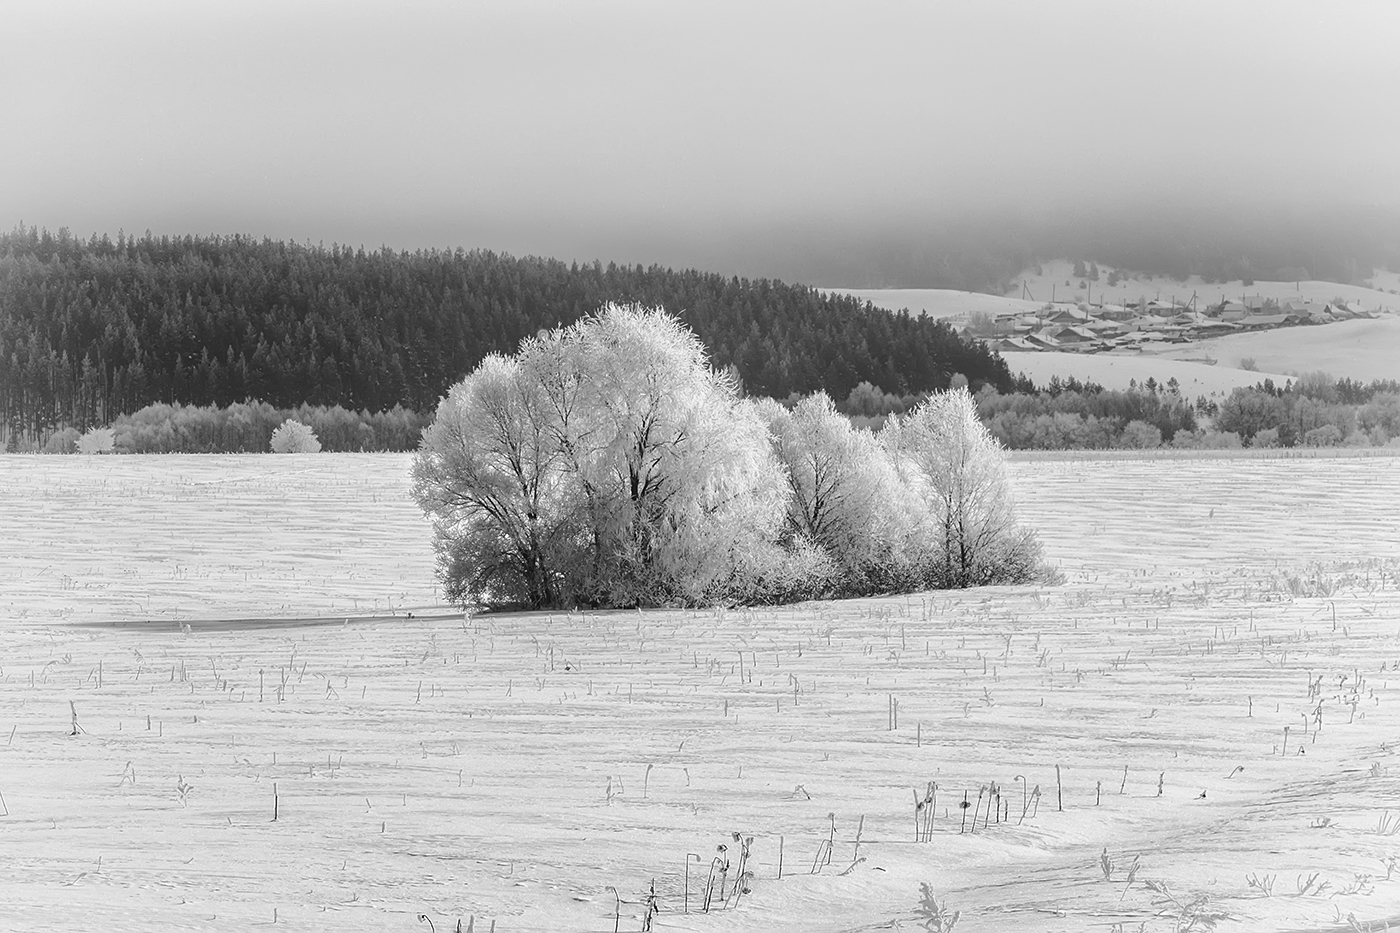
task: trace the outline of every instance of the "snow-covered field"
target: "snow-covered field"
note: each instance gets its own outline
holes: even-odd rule
[[[1177,380],[1184,398],[1194,401],[1200,396],[1225,398],[1236,387],[1255,385],[1270,377],[1282,387],[1290,377],[1281,373],[1248,371],[1234,367],[1173,358],[1165,355],[1104,353],[1051,352],[1005,352],[1003,356],[1012,373],[1027,375],[1038,386],[1045,386],[1056,376],[1062,379],[1071,376],[1080,380],[1096,382],[1108,389],[1127,390],[1133,382],[1143,384],[1150,378],[1163,385],[1173,378]],[[1204,356],[1200,344],[1191,344],[1186,351],[1198,358]]]
[[[1164,355],[1216,358],[1220,367],[1237,367],[1242,359],[1253,359],[1260,370],[1275,373],[1308,373],[1322,371],[1339,378],[1344,376],[1363,382],[1400,379],[1400,317],[1388,316],[1379,319],[1343,321],[1320,326],[1273,329],[1204,340],[1169,351]],[[1245,373],[1257,383],[1263,373]]]
[[[1175,930],[1208,913],[1229,930],[1377,929],[1400,922],[1400,578],[1400,459],[1032,459],[1012,463],[1020,505],[1068,579],[1062,587],[996,589],[752,610],[464,616],[433,605],[428,529],[406,497],[408,457],[324,454],[304,457],[0,458],[0,638],[0,930],[246,930],[261,923],[302,930],[419,930],[465,929],[607,931],[637,929],[652,881],[662,909],[654,929],[820,931],[920,929],[919,884],[962,915],[958,931]],[[737,863],[736,833],[751,837],[752,891],[728,909],[696,914],[717,844]],[[937,782],[931,840],[916,843],[913,798]],[[218,624],[279,616],[320,622]]]
[[[892,311],[908,310],[916,316],[927,316],[933,318],[964,317],[973,313],[994,316],[1007,313],[1027,315],[1033,314],[1045,304],[1045,300],[1037,301],[950,289],[825,289],[824,291],[848,295]]]
[[[387,613],[435,603],[430,527],[408,498],[410,458],[402,454],[322,454],[273,456],[234,455],[0,458],[0,514],[3,518],[5,571],[0,580],[0,619],[83,622],[116,620],[225,619]]]

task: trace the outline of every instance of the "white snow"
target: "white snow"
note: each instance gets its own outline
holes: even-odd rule
[[[1172,929],[1173,907],[1145,885],[1164,881],[1182,905],[1206,895],[1229,930],[1344,928],[1400,914],[1400,872],[1393,874],[1397,728],[1400,459],[1074,459],[1013,462],[1018,499],[1067,583],[748,610],[463,615],[432,604],[430,534],[405,494],[408,457],[318,454],[314,457],[0,458],[2,652],[0,672],[0,929],[239,930],[274,922],[291,930],[393,930],[462,929],[611,931],[617,889],[623,930],[640,930],[641,898],[654,878],[663,906],[656,929],[818,931],[914,928],[921,881],[962,915],[962,930]],[[682,914],[682,871],[690,859],[692,909],[699,903],[711,855],[736,832],[755,836],[752,891],[734,910]],[[960,834],[957,802],[997,782],[1011,820]],[[915,844],[912,790],[939,783],[933,842]],[[218,625],[212,619],[314,617],[323,624]],[[811,872],[832,813],[836,824],[832,864]],[[1320,897],[1296,892],[1313,872],[1329,885]],[[1272,898],[1249,887],[1247,876],[1275,876]],[[1042,796],[1022,822],[1023,795],[1038,785]],[[889,697],[899,699],[899,729],[889,730]],[[71,700],[84,733],[71,737]]]

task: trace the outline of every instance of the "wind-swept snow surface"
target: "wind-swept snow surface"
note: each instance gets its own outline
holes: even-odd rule
[[[0,661],[0,929],[242,930],[274,922],[291,930],[427,930],[475,920],[476,931],[593,931],[638,930],[653,879],[660,906],[656,930],[836,931],[917,927],[920,883],[962,916],[957,931],[1176,928],[1204,915],[1228,930],[1348,928],[1400,916],[1399,812],[1400,656],[1400,458],[1019,460],[1010,466],[1020,510],[1068,577],[1064,587],[987,589],[779,608],[476,616],[431,607],[429,534],[406,495],[407,458],[318,454],[310,458],[1,458],[3,656]],[[707,915],[699,913],[719,844],[732,865]],[[752,835],[749,893],[733,898],[742,840]],[[320,623],[218,624],[210,619],[318,616]],[[935,781],[931,822],[915,812]],[[139,586],[150,612],[127,599]]]

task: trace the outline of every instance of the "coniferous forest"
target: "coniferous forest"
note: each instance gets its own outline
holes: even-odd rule
[[[522,338],[575,320],[609,302],[660,306],[677,315],[708,346],[714,367],[735,367],[748,393],[779,398],[821,390],[842,399],[862,381],[899,395],[945,389],[954,373],[965,375],[974,390],[986,384],[1010,392],[1014,382],[1003,359],[980,343],[962,338],[940,322],[892,313],[804,286],[655,267],[565,263],[558,260],[462,250],[404,252],[313,246],[242,237],[77,237],[22,227],[0,237],[0,403],[6,428],[36,438],[62,425],[85,430],[155,403],[221,407],[251,398],[283,409],[305,404],[375,412],[395,407],[429,412],[443,393],[491,352],[513,354]]]

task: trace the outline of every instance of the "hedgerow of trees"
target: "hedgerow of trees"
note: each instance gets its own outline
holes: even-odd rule
[[[809,287],[658,267],[574,263],[477,251],[390,251],[311,246],[242,237],[76,237],[22,227],[0,237],[0,429],[34,443],[61,426],[84,431],[155,404],[224,408],[251,399],[286,410],[303,404],[375,412],[399,407],[428,412],[453,383],[491,353],[512,353],[524,337],[574,321],[610,300],[666,306],[704,341],[717,368],[732,368],[750,393],[779,397],[822,389],[842,398],[861,381],[901,394],[945,389],[953,372],[965,374],[975,389],[987,383],[1008,391],[1013,383],[1004,361],[979,342],[962,338],[941,322],[877,309],[850,297],[825,294]]]
[[[1014,384],[1015,391],[1001,392],[987,385],[975,394],[978,416],[999,444],[1009,449],[1104,449],[1126,447],[1154,447],[1175,442],[1180,445],[1198,440],[1196,406],[1184,399],[1174,382],[1159,384],[1152,379],[1123,391],[1107,390],[1096,383],[1054,377],[1043,390],[1021,376]],[[859,426],[879,431],[893,416],[909,412],[928,399],[926,394],[895,395],[868,384],[858,385],[837,408]],[[788,406],[798,403],[798,396],[787,399]]]
[[[839,416],[823,395],[788,411],[773,403],[744,400],[733,376],[712,368],[698,335],[660,311],[611,304],[595,315],[524,341],[517,355],[490,355],[444,397],[414,459],[413,496],[433,522],[440,577],[449,600],[513,606],[617,606],[771,601],[1031,580],[1042,572],[1035,538],[1015,522],[999,447],[980,425],[966,389],[940,395],[889,425],[878,441]]]
[[[1245,443],[1258,447],[1388,446],[1400,439],[1400,382],[1389,380],[1364,384],[1348,379],[1336,380],[1324,373],[1312,373],[1288,382],[1281,388],[1268,379],[1251,388],[1237,388],[1219,404],[1214,420],[1219,430],[1237,433]]]
[[[255,453],[268,451],[273,432],[288,419],[307,425],[318,439],[324,450],[338,452],[377,451],[407,452],[416,449],[428,417],[398,406],[384,412],[354,412],[335,406],[300,405],[294,408],[277,408],[265,402],[237,402],[225,407],[156,403],[117,418],[110,426],[113,452],[142,454],[173,453]],[[6,440],[6,452],[74,453],[80,431],[67,426],[48,435],[42,443],[25,439],[22,431],[11,431]]]
[[[1019,378],[1014,392],[1004,393],[985,386],[976,395],[979,418],[1004,448],[1029,450],[1149,448],[1212,449],[1307,446],[1385,446],[1400,443],[1400,382],[1392,380],[1364,383],[1316,372],[1278,386],[1268,379],[1253,387],[1236,389],[1220,402],[1202,396],[1190,402],[1173,379],[1161,384],[1151,377],[1124,390],[1108,390],[1097,383],[1054,377],[1042,390]],[[925,394],[896,395],[862,383],[835,407],[857,425],[879,430],[892,415],[906,412],[925,401]],[[785,402],[790,408],[802,399],[795,395]]]

